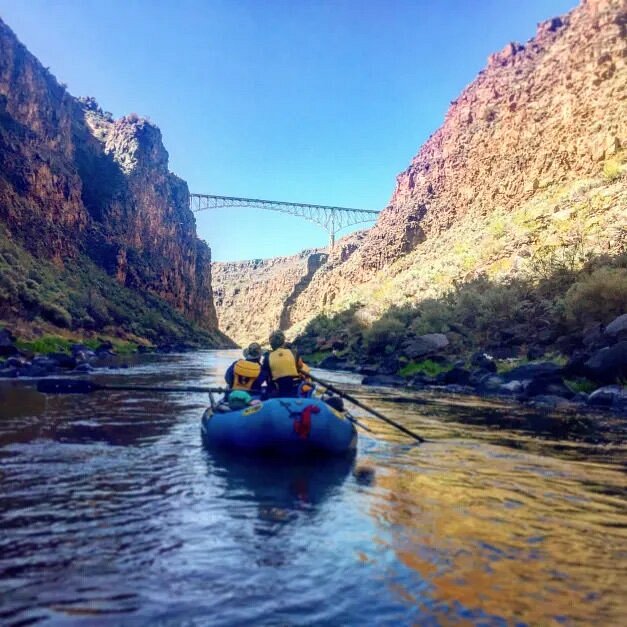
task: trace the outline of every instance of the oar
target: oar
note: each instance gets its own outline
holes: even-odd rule
[[[220,388],[188,386],[184,387],[150,386],[116,385],[106,385],[83,379],[42,379],[37,384],[37,390],[42,393],[47,394],[87,394],[100,391],[119,391],[152,392],[191,393],[209,393],[213,392],[217,393],[226,392],[226,388]]]
[[[369,407],[361,402],[351,395],[339,389],[327,382],[322,380],[310,373],[308,373],[308,377],[324,386],[329,390],[342,397],[357,406],[361,408],[413,438],[419,442],[427,442],[424,438],[382,414],[376,410]]]

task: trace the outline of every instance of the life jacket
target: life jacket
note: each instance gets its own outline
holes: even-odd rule
[[[298,378],[299,374],[296,361],[294,354],[290,349],[284,348],[279,348],[269,353],[269,366],[271,375],[273,380],[280,379],[286,377]]]
[[[250,391],[255,381],[261,373],[261,368],[260,364],[246,360],[241,359],[236,362],[234,369],[234,377],[232,389],[235,390],[239,390]]]

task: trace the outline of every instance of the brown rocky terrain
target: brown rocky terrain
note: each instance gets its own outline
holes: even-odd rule
[[[219,324],[222,331],[241,345],[254,341],[266,341],[270,332],[275,329],[288,330],[301,319],[295,316],[295,310],[302,294],[323,269],[333,268],[346,261],[357,248],[365,235],[365,231],[360,231],[339,240],[331,254],[323,250],[306,250],[294,256],[233,262],[213,262],[212,267],[212,281]],[[322,307],[326,304],[323,298]]]
[[[252,341],[267,341],[268,334],[275,328],[287,328],[291,327],[290,311],[291,305],[298,297],[311,278],[327,260],[327,255],[323,252],[314,250],[288,257],[282,257],[265,260],[261,259],[241,262],[213,262],[212,269],[214,298],[219,322],[223,331],[239,344],[244,345]]]
[[[513,42],[489,58],[486,66],[452,103],[442,126],[426,142],[406,170],[399,175],[393,196],[377,222],[346,259],[327,262],[317,271],[289,308],[293,334],[320,311],[340,310],[357,301],[367,304],[373,318],[394,304],[413,303],[445,292],[454,284],[482,273],[493,279],[529,270],[558,251],[576,248],[581,255],[617,252],[626,241],[627,203],[625,168],[627,141],[627,4],[622,0],[585,0],[569,14],[540,23],[534,38],[523,44]],[[240,327],[247,324],[235,302],[221,314],[221,323],[229,327],[232,316]],[[246,281],[239,281],[239,302],[245,303]]]
[[[33,285],[21,282],[20,270],[38,260],[67,274],[76,263],[93,264],[115,279],[117,284],[136,293],[157,296],[204,330],[217,330],[217,320],[212,296],[210,250],[196,235],[195,220],[188,206],[188,185],[168,170],[168,157],[157,126],[133,114],[116,120],[101,110],[92,98],[77,99],[71,96],[0,20],[0,221],[9,257],[4,260],[15,275],[0,289],[0,318],[11,321],[34,315],[25,293],[43,298],[45,280],[56,281],[58,277],[39,277]],[[56,319],[73,328],[94,323],[93,301],[84,307],[62,300],[64,289],[60,287],[42,309],[43,314],[51,307],[64,310]],[[132,326],[132,311],[125,318],[125,325]],[[67,313],[71,304],[80,313]],[[81,278],[94,274],[85,269]],[[125,301],[126,310],[134,307]]]

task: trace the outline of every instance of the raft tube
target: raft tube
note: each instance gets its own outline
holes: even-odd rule
[[[354,425],[347,417],[346,413],[338,412],[321,400],[310,398],[276,398],[252,405],[240,410],[223,413],[215,412],[210,408],[205,411],[201,423],[202,442],[208,447],[239,450],[251,453],[265,453],[280,457],[319,455],[337,455],[354,453],[357,442],[357,433]]]

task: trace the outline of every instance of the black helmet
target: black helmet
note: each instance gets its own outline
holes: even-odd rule
[[[262,350],[261,346],[257,343],[253,342],[243,351],[244,357],[248,359],[260,359],[262,354]]]
[[[273,350],[275,350],[283,346],[285,342],[285,334],[280,330],[276,330],[270,335],[269,339],[270,345]]]

